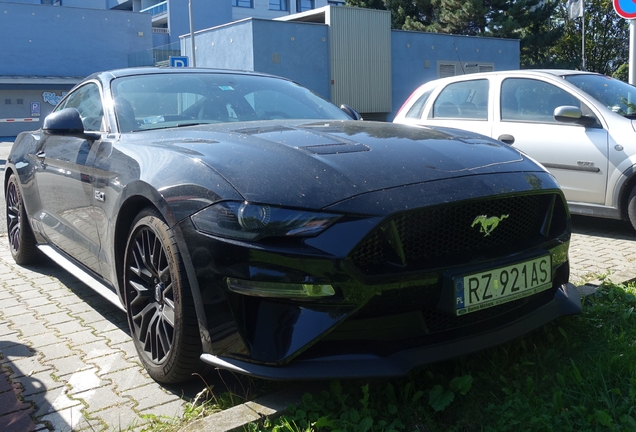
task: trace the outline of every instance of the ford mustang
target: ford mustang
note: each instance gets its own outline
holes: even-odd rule
[[[88,76],[62,99],[40,130],[19,134],[9,155],[4,177],[8,234],[12,256],[18,264],[32,264],[46,255],[125,311],[140,360],[154,380],[165,383],[184,381],[206,364],[269,379],[387,377],[404,375],[415,367],[503,343],[559,317],[581,312],[579,293],[569,282],[570,218],[564,197],[551,173],[517,150],[483,135],[446,128],[426,128],[362,121],[351,107],[338,108],[292,81],[263,74],[223,70],[142,68],[110,71]]]

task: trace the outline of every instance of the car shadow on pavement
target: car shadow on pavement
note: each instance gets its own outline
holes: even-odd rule
[[[612,238],[622,240],[636,240],[636,232],[628,221],[601,218],[577,215],[572,215],[572,229],[573,233],[578,234],[592,235]]]
[[[65,430],[70,428],[64,419],[57,413],[50,401],[44,397],[47,391],[46,385],[35,377],[31,376],[32,372],[25,370],[21,370],[20,364],[28,365],[30,358],[39,355],[32,348],[11,340],[0,340],[0,431],[30,431],[47,427],[53,424],[58,428]],[[40,421],[36,423],[35,417],[46,417]],[[33,400],[38,401],[36,406]]]
[[[74,315],[91,315],[90,319],[82,319],[83,324],[90,326],[97,335],[104,335],[117,330],[126,334],[126,341],[118,343],[117,347],[126,351],[126,358],[135,363],[139,363],[130,335],[130,331],[125,313],[89,287],[45,256],[42,256],[41,262],[36,265],[23,266],[31,271],[46,276],[54,278],[62,285],[66,287],[89,307],[86,313],[78,313]],[[253,393],[253,381],[244,376],[227,371],[209,367],[200,375],[194,376],[192,380],[185,383],[170,385],[156,383],[167,391],[187,401],[193,401],[199,393],[206,389],[211,389],[207,396],[213,398],[217,394],[227,392],[240,399],[249,399]],[[81,309],[81,306],[77,306],[73,309]]]

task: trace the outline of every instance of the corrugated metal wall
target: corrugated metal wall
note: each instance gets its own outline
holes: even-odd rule
[[[362,113],[386,113],[392,111],[391,100],[391,12],[367,9],[346,7],[331,7],[329,15],[331,71],[332,86],[331,99],[337,105],[345,103]]]

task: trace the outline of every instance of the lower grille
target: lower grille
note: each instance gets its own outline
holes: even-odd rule
[[[371,353],[376,355],[385,356],[402,350],[464,338],[510,324],[530,312],[550,302],[554,295],[555,289],[550,289],[530,297],[465,315],[459,316],[432,309],[405,312],[391,316],[373,316],[367,313],[366,318],[356,318],[344,323],[311,348],[302,354],[299,358],[308,358],[332,355],[342,355],[358,353]]]

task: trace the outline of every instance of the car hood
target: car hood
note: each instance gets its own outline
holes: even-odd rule
[[[540,167],[507,145],[478,134],[446,128],[419,128],[388,123],[353,121],[328,121],[317,123],[288,122],[235,123],[218,126],[200,126],[162,132],[162,142],[189,149],[187,153],[196,157],[223,176],[247,201],[289,206],[318,209],[364,193],[461,176],[516,171],[542,171]],[[178,133],[180,139],[169,139],[172,133]]]

